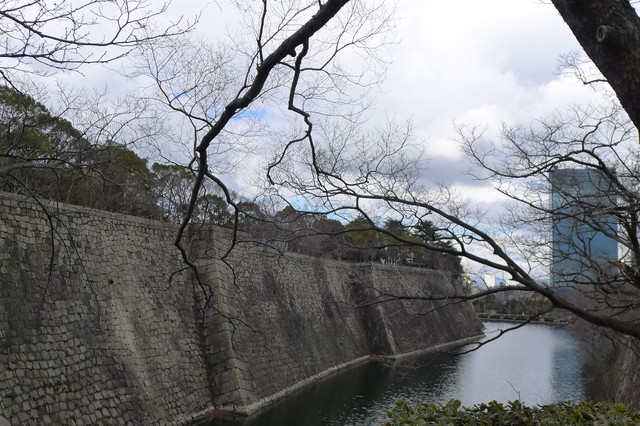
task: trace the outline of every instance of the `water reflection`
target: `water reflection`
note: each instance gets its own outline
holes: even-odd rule
[[[580,356],[577,346],[565,329],[545,325],[528,325],[506,335],[476,351],[460,356],[438,353],[427,354],[393,363],[369,363],[355,367],[324,380],[251,417],[235,422],[214,422],[216,426],[241,424],[245,426],[270,425],[369,425],[384,423],[387,411],[394,406],[397,399],[404,398],[413,401],[445,402],[453,398],[460,399],[463,404],[468,405],[495,400],[503,402],[518,399],[531,405],[583,398],[583,392],[579,374]],[[506,323],[487,323],[487,335],[491,337],[494,329],[514,326]]]
[[[564,398],[556,390],[559,386],[566,387],[562,380],[576,382],[572,379],[578,374],[577,363],[568,365],[566,356],[573,359],[578,356],[576,347],[568,345],[565,339],[569,337],[566,330],[544,325],[530,325],[509,333],[475,352],[468,354],[462,363],[459,372],[459,378],[451,394],[457,397],[465,405],[496,400],[503,402],[518,399],[530,405],[550,403]],[[581,390],[572,390],[569,400],[581,397]],[[488,327],[509,326],[508,324],[488,323]],[[557,357],[559,351],[565,352],[565,357]],[[493,330],[486,330],[487,335],[491,337]]]

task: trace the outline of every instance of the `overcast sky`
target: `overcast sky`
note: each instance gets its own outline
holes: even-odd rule
[[[456,182],[461,185],[478,186],[464,173],[469,166],[455,141],[453,122],[482,124],[494,129],[502,122],[525,124],[535,117],[543,116],[572,103],[583,102],[592,95],[592,90],[573,80],[559,75],[557,68],[559,56],[581,48],[553,6],[537,0],[398,0],[397,5],[397,44],[391,49],[392,59],[387,78],[377,95],[374,114],[380,118],[392,116],[398,119],[412,118],[419,136],[425,139],[427,155],[431,158],[426,179]],[[490,196],[476,188],[468,193],[482,198]],[[206,13],[216,14],[219,9],[210,6]]]
[[[464,172],[470,167],[455,141],[454,122],[479,124],[495,130],[501,122],[526,124],[536,117],[541,117],[570,104],[582,102],[593,96],[593,91],[574,80],[558,75],[557,64],[559,56],[581,48],[552,5],[535,0],[398,0],[396,18],[398,43],[391,49],[391,63],[386,80],[375,97],[374,118],[394,117],[399,120],[412,119],[419,137],[425,140],[425,152],[432,159],[424,179],[453,182],[474,190],[466,192],[471,196],[489,200],[491,194],[478,188],[479,183],[472,181]],[[217,4],[211,1],[204,11],[197,28],[197,34],[208,39],[224,36],[226,29],[234,25],[235,19],[223,13]],[[109,72],[92,70],[84,84],[108,85],[111,92],[127,94],[126,87],[117,85]],[[168,15],[174,18],[186,13],[187,19],[201,7],[201,2],[174,1]]]
[[[398,0],[396,19],[398,43],[392,47],[390,65],[386,79],[375,95],[375,104],[371,114],[374,122],[382,122],[389,116],[401,121],[411,117],[416,128],[417,136],[424,141],[424,150],[431,160],[423,176],[424,181],[448,182],[456,185],[463,195],[491,211],[496,211],[501,204],[490,183],[473,181],[466,173],[470,165],[455,140],[454,122],[480,125],[489,129],[488,136],[502,123],[523,124],[565,108],[571,104],[582,103],[595,98],[593,90],[572,79],[558,74],[557,67],[559,56],[581,48],[552,5],[535,0]],[[237,18],[222,12],[216,2],[210,2],[202,15],[196,31],[199,36],[213,40],[222,36],[237,23]],[[113,95],[129,96],[129,87],[111,71],[93,67],[83,80],[73,73],[62,77],[85,87],[93,85],[103,86]],[[225,176],[225,182],[233,189],[248,196],[241,179],[258,169],[248,160],[238,168],[237,176]],[[204,2],[176,0],[165,17],[176,18],[183,14],[189,19]]]
[[[464,0],[448,1],[400,0],[398,10],[398,31],[401,41],[394,53],[394,60],[384,87],[387,94],[380,98],[379,106],[412,115],[419,133],[429,140],[427,150],[434,159],[429,165],[435,179],[442,174],[471,185],[463,173],[468,165],[454,141],[453,122],[482,124],[494,129],[502,122],[526,124],[533,118],[543,116],[572,103],[581,102],[592,96],[592,90],[573,80],[558,74],[557,67],[559,55],[581,49],[574,37],[552,5],[533,0]]]

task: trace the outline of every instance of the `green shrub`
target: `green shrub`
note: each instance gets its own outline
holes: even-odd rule
[[[475,405],[471,407],[461,407],[460,401],[452,400],[445,404],[435,404],[419,403],[414,406],[409,405],[406,400],[402,399],[397,402],[395,408],[387,413],[390,420],[384,426],[415,425],[563,425],[591,425],[595,426],[614,425],[633,425],[640,424],[640,411],[633,410],[621,404],[605,403],[594,403],[582,401],[577,403],[567,402],[531,407],[527,407],[516,400],[505,404],[494,401]]]

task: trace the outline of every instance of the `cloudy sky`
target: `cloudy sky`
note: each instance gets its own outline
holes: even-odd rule
[[[454,140],[453,122],[479,124],[494,129],[502,122],[524,124],[573,103],[582,102],[592,96],[592,90],[569,78],[559,75],[557,68],[559,56],[581,48],[552,5],[535,0],[478,0],[433,1],[401,0],[398,5],[398,34],[402,41],[394,52],[394,60],[384,87],[387,94],[380,99],[379,105],[394,111],[402,111],[412,115],[419,132],[428,140],[427,152],[435,159],[429,164],[434,178],[446,175],[462,184],[472,185],[463,172],[468,165]]]
[[[397,0],[396,23],[396,43],[390,49],[390,63],[386,80],[374,93],[375,103],[371,112],[372,122],[381,122],[390,117],[400,120],[412,119],[418,137],[424,141],[424,150],[431,160],[423,176],[424,180],[456,184],[463,196],[494,212],[501,203],[490,183],[474,181],[465,172],[471,167],[455,140],[454,122],[480,125],[489,129],[489,136],[503,123],[526,125],[536,118],[543,117],[572,104],[582,103],[595,98],[593,90],[570,78],[559,74],[557,69],[559,56],[581,48],[552,5],[536,0]],[[214,41],[237,29],[237,18],[219,6],[232,1],[209,2],[202,14],[195,32],[197,36]],[[88,68],[83,79],[74,73],[57,76],[81,87],[103,86],[110,95],[127,97],[135,81],[124,82],[112,68]],[[258,155],[237,167],[237,174],[225,176],[225,182],[233,189],[247,196],[243,179],[258,169],[254,163]],[[164,19],[176,19],[184,14],[188,20],[203,6],[204,2],[175,0]]]
[[[465,173],[469,166],[455,141],[454,122],[478,124],[495,130],[502,122],[524,124],[574,103],[583,102],[593,96],[592,90],[569,78],[558,75],[557,66],[559,56],[581,48],[552,5],[536,0],[398,0],[396,18],[398,42],[390,50],[391,60],[386,80],[375,94],[374,120],[393,117],[399,120],[412,118],[418,136],[425,140],[425,152],[431,160],[425,176],[426,180],[454,182],[475,198],[488,199],[492,196],[477,186],[486,184],[472,181]],[[201,37],[212,40],[222,37],[237,24],[236,18],[225,11],[215,2],[210,2],[202,13],[196,32]],[[127,86],[116,83],[113,71],[93,69],[82,84],[106,85],[111,93],[127,95]],[[174,19],[184,14],[189,19],[204,3],[176,1],[171,6],[166,17]],[[73,82],[78,84],[77,75],[72,75]]]
[[[478,186],[465,173],[469,166],[455,141],[454,122],[480,124],[494,130],[501,122],[524,124],[573,103],[582,102],[592,96],[592,91],[576,81],[560,75],[557,70],[559,56],[581,48],[552,5],[536,0],[398,0],[397,5],[397,43],[391,50],[391,62],[386,80],[376,95],[374,117],[382,118],[392,116],[398,119],[412,118],[418,135],[426,141],[425,150],[431,159],[425,179],[452,181],[467,187]],[[229,23],[214,5],[206,9],[201,22],[217,21],[220,28]],[[488,198],[488,193],[475,189],[469,193]],[[198,29],[206,38],[210,26]]]

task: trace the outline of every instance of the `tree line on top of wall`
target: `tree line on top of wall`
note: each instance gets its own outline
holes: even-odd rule
[[[107,140],[101,142],[91,141],[68,121],[50,113],[46,106],[31,97],[6,86],[0,86],[0,173],[0,190],[28,195],[93,208],[178,223],[186,212],[195,174],[185,166],[155,163],[149,167],[147,161],[119,141]],[[277,249],[352,261],[368,261],[448,270],[456,274],[463,273],[459,257],[431,252],[410,242],[432,242],[443,247],[451,245],[429,220],[407,226],[399,220],[388,219],[379,230],[373,229],[365,217],[356,217],[346,223],[323,214],[297,211],[289,205],[276,211],[265,202],[256,202],[236,196],[236,205],[239,212],[237,225],[239,230],[247,232],[256,240]],[[219,195],[212,192],[199,196],[193,222],[229,227],[236,226],[232,207]],[[403,245],[384,231],[402,235],[409,243]]]

